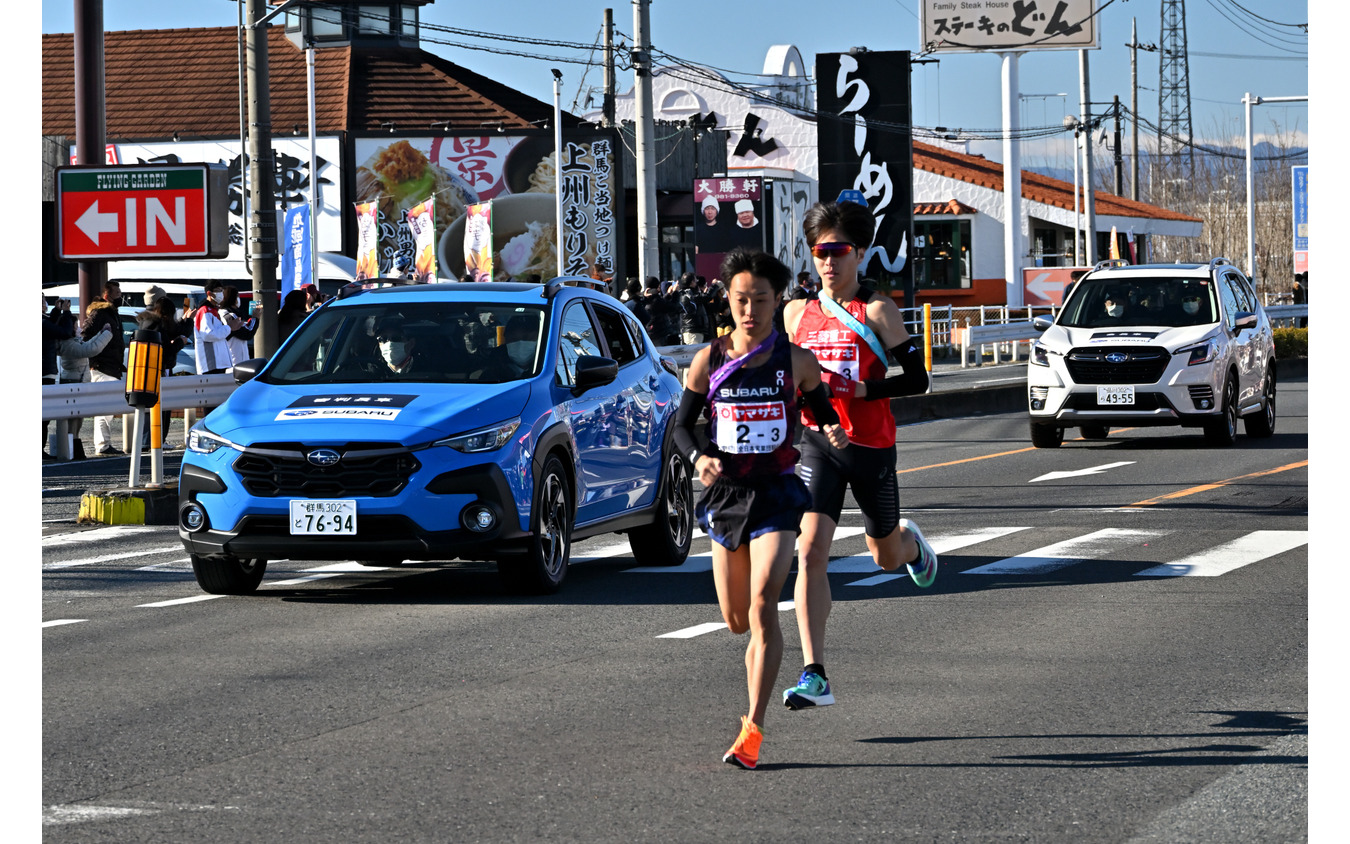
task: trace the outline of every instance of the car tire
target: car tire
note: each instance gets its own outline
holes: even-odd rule
[[[555,454],[546,459],[536,487],[531,514],[531,530],[524,553],[502,556],[498,561],[498,571],[508,591],[523,594],[551,594],[559,589],[566,575],[570,556],[573,513],[569,479],[562,462]]]
[[[1236,441],[1238,416],[1237,411],[1237,395],[1236,384],[1231,374],[1225,380],[1222,403],[1219,415],[1215,418],[1206,422],[1204,426],[1205,439],[1209,444],[1224,447],[1233,445]]]
[[[1058,448],[1063,441],[1064,429],[1053,423],[1034,422],[1030,422],[1030,433],[1032,444],[1037,448]]]
[[[246,595],[254,593],[261,582],[265,573],[267,561],[262,559],[241,559],[234,557],[209,557],[193,554],[190,559],[194,574],[201,588],[208,593],[223,595]]]
[[[1085,439],[1090,440],[1103,440],[1108,438],[1110,427],[1105,425],[1097,424],[1088,424],[1079,426],[1080,435]]]
[[[694,510],[691,473],[689,465],[681,455],[672,450],[666,455],[659,493],[660,497],[651,523],[629,531],[629,543],[635,559],[642,565],[667,566],[678,566],[686,560],[692,541]]]
[[[1248,437],[1259,438],[1267,438],[1273,435],[1276,423],[1276,371],[1273,365],[1267,371],[1263,392],[1263,407],[1259,412],[1243,417],[1244,430]]]

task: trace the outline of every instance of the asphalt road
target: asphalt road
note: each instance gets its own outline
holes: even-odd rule
[[[1198,431],[1132,430],[1051,450],[1031,449],[1022,412],[929,421],[902,427],[897,448],[903,504],[938,549],[943,567],[931,590],[880,573],[867,558],[857,511],[846,511],[834,546],[827,668],[839,703],[814,711],[769,710],[760,769],[742,772],[720,762],[745,707],[744,640],[721,627],[702,537],[681,570],[644,570],[617,536],[579,542],[563,592],[531,600],[504,594],[488,564],[378,570],[276,561],[257,597],[217,599],[198,590],[172,527],[79,527],[68,514],[82,486],[126,459],[44,468],[42,760],[44,841],[557,841],[904,840],[1256,842],[1308,840],[1308,457],[1306,380],[1282,380],[1276,437],[1208,449]],[[791,609],[781,612],[787,648],[779,689],[795,679],[801,656]]]

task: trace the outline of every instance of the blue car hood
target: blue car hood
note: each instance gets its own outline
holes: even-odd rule
[[[255,380],[241,384],[224,404],[210,414],[204,422],[211,431],[242,446],[266,442],[396,442],[406,445],[425,443],[520,416],[531,391],[529,382],[478,384],[349,384],[314,386],[265,384]]]

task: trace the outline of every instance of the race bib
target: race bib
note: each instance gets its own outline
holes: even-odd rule
[[[718,406],[715,433],[717,447],[726,454],[766,453],[778,448],[788,437],[787,416],[784,402],[773,402],[724,404]]]
[[[846,379],[857,382],[860,377],[859,347],[855,344],[847,343],[832,343],[812,346],[810,349],[816,356],[822,369],[828,370]]]

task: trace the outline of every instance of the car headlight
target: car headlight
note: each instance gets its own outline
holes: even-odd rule
[[[1189,352],[1189,357],[1187,363],[1188,366],[1207,363],[1215,359],[1217,355],[1217,344],[1210,342],[1206,342],[1188,349],[1179,350],[1178,354],[1185,352]]]
[[[222,447],[234,447],[231,442],[211,432],[199,424],[189,431],[187,439],[187,449],[192,452],[202,454],[210,454]]]
[[[1035,342],[1032,347],[1031,363],[1035,365],[1044,366],[1048,366],[1048,350],[1041,342]]]
[[[521,423],[519,418],[496,424],[438,441],[433,445],[444,445],[465,453],[472,453],[496,450],[508,442]]]

